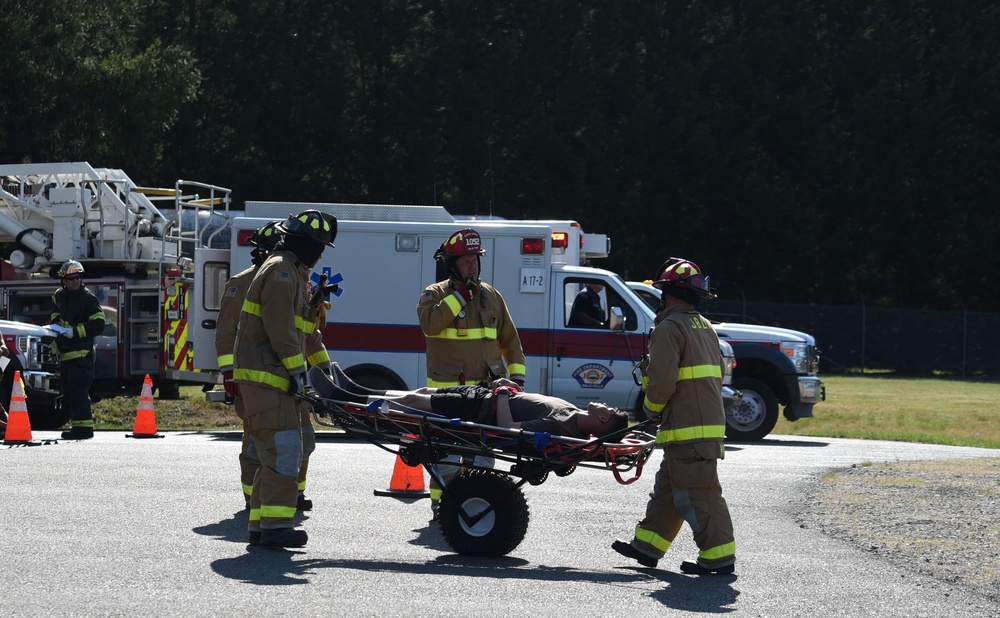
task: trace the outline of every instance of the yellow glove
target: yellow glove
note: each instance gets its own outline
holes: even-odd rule
[[[322,330],[327,324],[326,314],[327,310],[332,309],[332,304],[328,301],[323,301],[318,308],[318,313],[316,321],[316,331]]]

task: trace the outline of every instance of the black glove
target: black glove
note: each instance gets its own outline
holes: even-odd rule
[[[305,392],[307,385],[306,374],[303,372],[291,376],[290,383],[289,394],[294,395]]]

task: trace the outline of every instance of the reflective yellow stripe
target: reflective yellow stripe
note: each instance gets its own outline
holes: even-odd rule
[[[242,307],[242,311],[252,315],[260,317],[262,315],[261,310],[260,304],[251,302],[251,301],[245,299]]]
[[[94,429],[95,425],[93,418],[88,420],[72,420],[71,427],[75,428],[77,427]]]
[[[249,497],[251,495],[252,491],[252,485],[244,484],[242,484],[242,488],[245,495]]]
[[[445,304],[452,310],[453,315],[456,315],[461,312],[462,304],[454,294],[449,294],[444,300]]]
[[[707,426],[697,426],[678,429],[672,429],[660,430],[657,434],[656,443],[660,444],[701,439],[719,439],[724,438],[726,425],[709,425]]]
[[[249,522],[259,522],[261,518],[261,512],[259,508],[252,508],[249,513]]]
[[[295,320],[295,324],[296,328],[302,331],[308,335],[313,333],[316,329],[316,325],[314,320],[312,321],[306,319],[300,316],[296,316]]]
[[[306,487],[306,481],[302,481],[298,483],[298,491],[303,493]]]
[[[294,518],[297,509],[295,507],[277,506],[262,505],[260,510],[261,518]]]
[[[648,409],[654,412],[661,412],[665,407],[665,403],[660,404],[654,403],[650,401],[647,395],[644,399],[644,406]]]
[[[99,320],[104,321],[105,319],[105,314],[100,310],[89,316],[88,321],[91,320]]]
[[[308,363],[312,366],[319,365],[330,362],[330,358],[327,350],[324,349],[313,354],[308,357]]]
[[[71,360],[84,357],[88,354],[89,350],[78,350],[64,353],[60,355],[60,360],[64,361]]]
[[[231,367],[233,364],[233,353],[218,356],[218,364],[220,368],[225,367]]]
[[[459,386],[461,382],[454,381],[450,381],[446,382],[442,381],[437,381],[427,377],[427,386],[435,388],[443,388],[453,386]]]
[[[427,338],[444,339],[469,340],[484,339],[497,340],[497,328],[485,328],[463,329],[461,337],[459,334],[459,329],[453,328],[448,328],[436,335],[427,335]]]
[[[665,553],[670,546],[671,542],[652,531],[637,527],[635,528],[635,538],[640,541],[644,542]]]
[[[515,363],[508,366],[508,371],[511,376],[517,375],[520,376],[524,376],[526,373],[526,369],[525,365]]]
[[[263,371],[247,369],[234,369],[234,379],[246,381],[274,387],[284,392],[289,390],[290,385],[290,381],[280,376]]]
[[[706,560],[718,560],[734,556],[735,554],[735,542],[731,542],[705,550],[699,551],[699,558]]]
[[[281,359],[282,365],[291,373],[298,369],[305,367],[305,359],[304,355],[300,353],[286,358]]]
[[[441,488],[433,487],[429,489],[429,493],[431,500],[440,500],[443,494],[443,490]]]
[[[678,375],[678,380],[683,380],[703,378],[721,378],[722,372],[720,364],[712,364],[710,365],[701,365],[686,367],[680,367]]]

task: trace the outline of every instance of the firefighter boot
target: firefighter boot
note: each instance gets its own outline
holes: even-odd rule
[[[313,507],[313,503],[311,499],[306,498],[303,493],[299,493],[297,501],[296,507],[298,511],[311,511]]]
[[[705,566],[697,562],[693,562],[683,561],[680,566],[681,571],[686,574],[699,575],[706,575],[717,574],[722,575],[733,574],[735,570],[734,564],[712,567]]]
[[[267,547],[276,547],[295,548],[305,546],[308,540],[308,536],[306,531],[292,528],[279,528],[275,529],[266,529],[261,531],[260,545]]]
[[[631,543],[626,541],[617,540],[612,543],[612,549],[621,555],[635,560],[644,566],[650,568],[655,568],[658,562],[657,558],[641,551],[632,545]]]
[[[94,432],[93,428],[85,427],[72,427],[72,428],[61,433],[61,438],[69,440],[84,440],[94,438]]]

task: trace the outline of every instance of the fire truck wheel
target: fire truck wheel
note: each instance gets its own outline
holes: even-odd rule
[[[180,388],[178,382],[166,381],[157,386],[157,398],[163,400],[175,400],[180,399]]]
[[[518,546],[525,536],[529,519],[529,510],[525,496],[509,476],[493,471],[485,470],[474,470],[454,478],[444,491],[450,495],[441,500],[438,522],[446,542],[457,553],[462,555],[495,557],[508,554]],[[467,523],[461,516],[459,507],[471,518],[488,510],[480,519]]]

